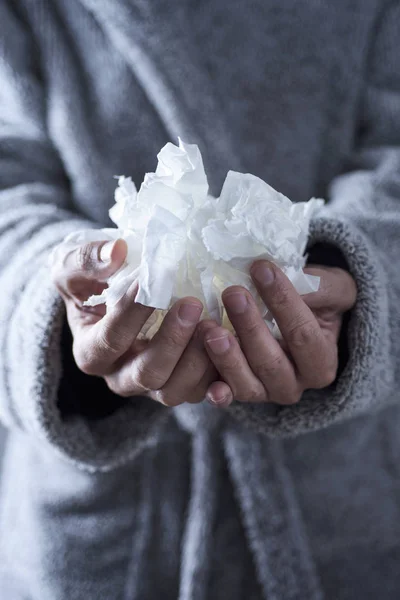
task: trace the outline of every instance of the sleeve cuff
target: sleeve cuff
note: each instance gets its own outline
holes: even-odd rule
[[[117,467],[133,459],[144,447],[153,444],[157,429],[167,414],[163,407],[145,398],[134,398],[102,418],[94,418],[78,412],[60,410],[59,399],[63,368],[62,353],[62,337],[65,314],[64,304],[51,280],[49,268],[42,264],[28,282],[13,312],[8,335],[8,408],[5,421],[21,428],[49,445],[61,455],[81,468],[91,471],[106,471]],[[88,398],[88,403],[95,405],[97,388],[95,384],[91,390],[88,385],[87,392],[94,395]],[[68,384],[73,394],[75,381]]]
[[[339,250],[356,282],[358,291],[357,302],[351,314],[347,329],[348,360],[343,370],[333,385],[322,390],[307,390],[298,404],[290,406],[247,404],[235,403],[228,409],[231,414],[253,430],[271,437],[288,437],[316,430],[350,417],[370,411],[377,410],[385,404],[384,399],[388,397],[393,385],[393,375],[389,326],[389,318],[386,277],[377,257],[377,253],[357,228],[347,221],[338,218],[320,217],[311,223],[309,247],[319,244],[331,245]]]

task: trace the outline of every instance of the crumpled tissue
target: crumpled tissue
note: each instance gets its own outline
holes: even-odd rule
[[[313,198],[307,202],[294,203],[256,176],[228,171],[219,199],[208,195],[208,184],[199,147],[179,141],[179,147],[167,142],[158,155],[158,164],[155,172],[146,174],[138,192],[130,177],[119,176],[114,205],[108,213],[118,228],[79,231],[69,235],[65,241],[78,244],[103,239],[111,240],[122,238],[127,242],[128,252],[124,264],[107,282],[108,286],[101,295],[92,296],[84,303],[90,307],[104,302],[110,308],[117,303],[135,280],[138,284],[137,302],[159,309],[153,313],[141,334],[151,338],[159,327],[166,311],[178,298],[194,295],[204,303],[204,316],[229,326],[221,299],[222,290],[232,285],[242,285],[252,293],[269,328],[278,335],[279,331],[257,292],[249,273],[249,267],[255,259],[268,259],[281,268],[301,295],[314,291],[319,288],[319,278],[303,273],[310,220],[323,205],[323,200]]]

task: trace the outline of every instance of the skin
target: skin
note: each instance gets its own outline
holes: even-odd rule
[[[204,306],[195,298],[184,298],[175,303],[166,316],[159,330],[151,341],[139,340],[138,334],[154,309],[136,303],[137,285],[133,284],[126,294],[115,307],[106,311],[104,305],[84,308],[83,303],[91,294],[98,294],[106,287],[103,282],[122,265],[126,255],[126,244],[122,239],[108,245],[104,242],[89,243],[77,248],[64,243],[57,248],[53,256],[52,274],[53,280],[66,305],[67,317],[73,336],[73,355],[78,366],[85,374],[103,377],[110,389],[115,393],[125,397],[145,395],[167,406],[175,406],[186,401],[193,403],[202,401],[210,384],[217,379],[217,373],[204,347],[203,336],[206,331],[217,325],[210,321],[198,323]]]
[[[352,308],[356,300],[356,286],[350,275],[341,269],[316,266],[307,268],[307,272],[321,277],[320,291],[300,297],[281,270],[265,260],[253,264],[251,274],[266,305],[278,323],[283,339],[276,341],[265,324],[249,292],[238,286],[229,287],[223,294],[223,301],[238,338],[211,320],[200,320],[203,305],[195,298],[188,297],[177,301],[168,312],[160,329],[151,341],[139,340],[138,334],[154,309],[136,303],[137,285],[133,284],[116,306],[106,311],[105,306],[84,307],[83,302],[92,294],[99,294],[106,286],[103,282],[123,264],[127,249],[124,240],[109,243],[102,241],[90,243],[77,247],[62,242],[53,254],[52,274],[53,280],[66,305],[67,317],[73,336],[73,354],[78,367],[86,374],[103,377],[110,389],[121,396],[145,395],[167,406],[175,406],[184,402],[199,403],[205,398],[215,406],[226,407],[234,400],[245,402],[272,402],[280,404],[292,404],[298,402],[304,389],[326,387],[335,380],[338,363],[337,342],[344,313]]]
[[[356,285],[350,274],[341,269],[318,266],[309,267],[304,271],[322,278],[319,291],[302,296],[298,294],[289,280],[280,269],[267,261],[258,261],[251,267],[251,275],[264,302],[276,320],[283,337],[281,341],[275,340],[263,320],[250,293],[243,288],[234,286],[223,292],[223,303],[239,339],[220,326],[204,333],[204,340],[209,356],[219,373],[220,380],[212,383],[207,392],[207,398],[213,404],[227,407],[234,399],[244,402],[271,402],[283,405],[293,404],[299,401],[304,390],[323,388],[335,381],[338,365],[338,339],[344,313],[354,306],[357,294]]]

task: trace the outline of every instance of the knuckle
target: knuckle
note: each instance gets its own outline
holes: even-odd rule
[[[74,359],[80,371],[88,375],[98,375],[98,370],[96,369],[96,365],[93,359],[88,352],[81,347],[74,345],[73,349],[73,353]]]
[[[158,371],[154,369],[144,362],[141,361],[136,363],[133,374],[133,381],[135,385],[140,389],[144,391],[153,391],[158,390],[162,387],[165,382]]]
[[[209,361],[208,357],[204,351],[194,354],[188,352],[184,363],[185,373],[187,378],[192,378],[196,376],[200,375],[204,372]]]
[[[322,389],[329,386],[335,381],[337,373],[337,367],[332,365],[333,366],[328,366],[316,373],[316,374],[312,383],[312,387],[316,389]]]
[[[232,375],[236,379],[242,370],[242,362],[238,356],[233,353],[228,351],[221,359],[221,364],[217,367],[222,370],[227,375]]]
[[[80,371],[87,375],[96,375],[97,371],[94,364],[89,360],[81,359],[82,360],[77,360],[77,365]]]
[[[177,327],[172,327],[167,330],[163,332],[163,343],[165,347],[165,352],[173,351],[177,348],[185,347],[188,341],[188,337],[185,333],[180,327],[176,326]]]
[[[124,351],[129,347],[131,340],[128,334],[123,332],[116,328],[104,322],[103,326],[100,333],[98,337],[98,343],[101,350],[112,355],[119,354]]]
[[[104,377],[104,379],[107,385],[111,392],[122,397],[130,397],[134,395],[134,390],[126,386],[121,385],[116,381],[112,378],[108,377]]]
[[[279,376],[282,370],[284,363],[284,356],[280,354],[272,355],[267,361],[255,366],[253,370],[258,377],[262,380],[269,379]]]
[[[96,266],[98,259],[97,252],[92,243],[82,245],[76,250],[75,257],[75,262],[77,270],[87,271],[88,272],[93,271]]]
[[[171,408],[179,405],[184,402],[177,394],[173,394],[171,391],[160,389],[153,392],[155,399],[163,405]]]
[[[245,323],[244,329],[247,336],[252,337],[257,334],[260,330],[260,323],[254,320],[249,320],[249,321]]]
[[[291,382],[287,381],[278,387],[274,386],[269,395],[271,403],[283,406],[288,406],[298,404],[302,396],[303,387],[296,382]]]
[[[297,322],[289,327],[286,336],[286,340],[290,346],[297,348],[302,348],[310,346],[317,340],[319,333],[318,329],[315,323],[311,321],[301,322]]]
[[[257,403],[265,402],[269,399],[267,393],[265,390],[261,391],[259,387],[253,387],[251,386],[246,389],[246,391],[242,390],[239,392],[233,394],[235,398],[239,401],[243,403]]]

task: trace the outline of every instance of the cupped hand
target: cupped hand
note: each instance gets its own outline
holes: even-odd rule
[[[275,339],[264,322],[251,294],[243,288],[235,286],[223,291],[223,303],[238,338],[222,327],[216,327],[204,332],[204,342],[209,356],[219,373],[219,380],[212,383],[207,392],[207,398],[214,405],[227,406],[234,400],[245,402],[270,402],[285,405],[297,403],[306,389],[327,387],[335,380],[338,367],[338,340],[344,313],[354,306],[357,294],[356,285],[350,274],[341,269],[319,266],[308,267],[305,271],[321,278],[319,291],[302,296],[298,294],[289,280],[280,269],[267,261],[258,261],[252,265],[251,275],[264,302],[275,319],[282,334],[282,340]]]
[[[53,280],[66,305],[68,322],[73,335],[73,354],[78,367],[86,374],[103,377],[110,389],[115,393],[125,397],[141,395],[149,396],[167,406],[175,406],[184,402],[196,403],[202,401],[209,386],[216,379],[217,373],[204,348],[203,337],[206,331],[217,325],[213,322],[207,321],[198,324],[203,308],[201,302],[195,298],[184,298],[175,303],[168,312],[160,328],[150,342],[137,337],[154,309],[135,302],[137,283],[133,284],[124,297],[112,308],[106,310],[105,304],[90,308],[82,305],[90,295],[101,293],[106,287],[105,281],[124,263],[127,250],[126,244],[122,239],[114,242],[97,241],[79,246],[64,242],[54,250],[52,260],[52,274]]]

